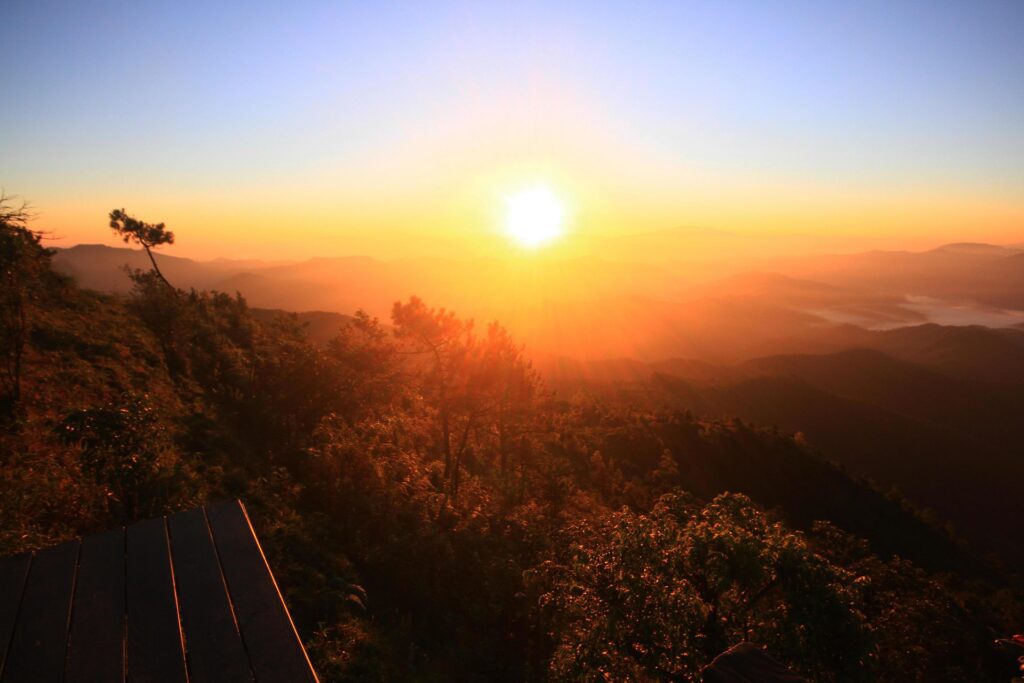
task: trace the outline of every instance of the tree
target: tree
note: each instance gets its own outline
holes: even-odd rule
[[[479,389],[477,401],[487,412],[487,433],[497,455],[497,469],[506,498],[512,493],[509,486],[513,478],[513,455],[519,450],[520,482],[524,479],[522,456],[532,447],[530,440],[538,430],[538,408],[544,392],[540,377],[525,356],[521,346],[517,345],[507,330],[496,322],[492,322],[478,345],[478,373],[483,379],[478,383]]]
[[[151,249],[166,244],[174,244],[174,234],[166,229],[164,223],[150,224],[139,220],[126,214],[124,209],[115,209],[110,214],[110,228],[122,238],[125,243],[133,242],[141,246],[145,251],[151,262],[153,270],[160,279],[171,289],[175,289],[164,276],[160,270]]]
[[[416,356],[425,356],[425,361],[414,369],[426,396],[436,410],[440,440],[440,448],[444,462],[445,496],[439,513],[445,510],[449,497],[457,497],[458,481],[456,474],[479,408],[470,404],[467,391],[469,378],[466,368],[473,343],[472,321],[462,321],[448,310],[429,308],[419,297],[411,297],[408,303],[395,302],[392,312],[395,338],[406,344],[406,353]],[[459,425],[463,429],[461,438],[452,438]]]
[[[408,393],[405,381],[400,375],[401,367],[398,347],[389,329],[363,311],[357,311],[352,320],[340,327],[336,336],[327,343],[326,352],[334,367],[335,381],[333,408],[336,413],[351,424],[371,414],[389,414],[398,399]]]
[[[475,335],[473,321],[460,319],[448,310],[428,308],[419,298],[412,297],[407,304],[395,303],[392,314],[395,336],[404,346],[404,352],[414,359],[412,370],[418,379],[422,394],[436,413],[440,448],[444,463],[445,494],[441,509],[458,498],[463,465],[470,454],[489,451],[497,454],[499,475],[506,481],[513,446],[524,446],[524,438],[533,424],[533,409],[542,391],[539,377],[506,330],[497,323],[489,324],[485,337]]]
[[[31,217],[25,204],[16,207],[11,204],[12,198],[0,193],[0,292],[0,354],[2,361],[0,368],[0,402],[11,405],[20,400],[24,350],[29,330],[31,306],[41,294],[44,279],[50,273],[49,262],[51,252],[41,245],[42,234],[28,228],[27,223]]]
[[[151,331],[162,352],[170,375],[175,378],[186,376],[188,369],[187,355],[182,338],[190,328],[188,301],[177,290],[168,286],[166,281],[154,271],[146,271],[135,269],[128,273],[134,284],[127,305]]]
[[[772,521],[744,495],[721,494],[703,508],[688,494],[677,492],[663,496],[648,515],[624,510],[596,524],[582,523],[577,526],[559,560],[542,565],[533,577],[543,588],[539,604],[549,615],[556,641],[551,674],[557,680],[692,680],[712,658],[736,642],[747,639],[767,646],[771,652],[818,680],[871,680],[872,642],[870,629],[859,609],[858,577],[817,554],[802,535]]]

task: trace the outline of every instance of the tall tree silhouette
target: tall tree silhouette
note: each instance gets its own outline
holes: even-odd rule
[[[488,326],[486,335],[476,336],[472,320],[462,320],[446,309],[430,308],[418,297],[411,297],[408,303],[397,302],[391,311],[395,337],[403,347],[402,352],[417,358],[411,368],[421,387],[422,394],[435,409],[440,449],[444,462],[445,494],[439,512],[440,517],[450,501],[454,504],[458,499],[463,464],[470,455],[495,452],[500,461],[500,470],[506,494],[509,462],[514,446],[520,445],[529,429],[533,411],[541,393],[540,379],[506,330],[495,322]]]
[[[459,320],[450,310],[429,308],[419,297],[411,297],[408,303],[395,302],[392,312],[395,337],[409,345],[408,352],[426,356],[429,360],[422,369],[421,379],[425,391],[436,405],[441,449],[444,460],[445,495],[439,515],[447,505],[450,494],[457,495],[457,480],[455,474],[477,411],[467,400],[467,366],[474,342],[472,322]],[[464,424],[463,438],[458,440],[453,432],[460,415]]]
[[[125,243],[133,242],[142,246],[150,260],[155,273],[170,289],[175,289],[161,272],[151,250],[163,244],[174,244],[174,234],[166,229],[164,223],[153,224],[144,222],[126,214],[123,208],[113,210],[110,214],[110,228],[121,237]]]

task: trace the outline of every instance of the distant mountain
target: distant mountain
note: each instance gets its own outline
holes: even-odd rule
[[[926,296],[949,301],[968,301],[991,306],[1024,310],[1024,253],[1020,249],[983,244],[958,243],[923,252],[896,252],[874,251],[852,255],[822,256],[791,261],[786,264],[791,274],[841,285],[894,294]]]
[[[989,383],[952,377],[932,371],[913,363],[894,359],[880,352],[868,350],[851,350],[833,354],[773,356],[746,362],[737,368],[737,372],[750,376],[779,376],[796,378],[833,395],[876,406],[888,411],[959,433],[970,438],[975,445],[992,449],[1015,450],[1017,443],[1024,443],[1024,421],[1014,417],[1024,414],[1024,386]]]
[[[972,256],[990,257],[994,258],[1010,256],[1018,252],[1018,248],[994,245],[983,243],[962,242],[960,243],[952,243],[940,246],[926,253],[951,254],[962,254]]]
[[[1024,475],[1024,465],[1016,454],[995,448],[937,424],[924,422],[862,402],[840,397],[793,377],[763,377],[725,385],[696,387],[701,403],[693,406],[685,405],[694,387],[674,387],[670,381],[662,380],[671,395],[685,398],[681,405],[701,414],[734,415],[759,424],[776,425],[785,431],[805,433],[808,441],[855,474],[869,477],[884,487],[896,485],[915,503],[935,509],[974,539],[1020,558],[1024,552],[1019,535],[1018,521],[1024,511],[1018,492],[1018,483]]]
[[[707,283],[695,289],[701,296],[770,302],[774,305],[811,313],[831,322],[861,325],[871,327],[916,324],[928,321],[921,312],[909,307],[906,297],[899,293],[885,293],[859,287],[842,286],[822,281],[797,278],[777,272],[748,272]]]
[[[933,311],[941,311],[946,299],[922,301],[905,295],[912,292],[935,293],[944,286],[948,299],[1014,300],[1024,288],[1012,289],[1017,275],[1024,275],[1024,255],[1006,247],[957,243],[928,252],[875,252],[788,264],[787,270],[741,273],[698,282],[670,268],[609,258],[537,255],[536,259],[454,258],[409,258],[386,261],[365,257],[318,258],[285,264],[221,259],[203,262],[157,254],[156,258],[170,281],[179,286],[241,293],[255,307],[298,311],[319,310],[351,315],[358,307],[386,319],[394,301],[413,295],[480,321],[499,320],[537,356],[568,357],[589,361],[617,357],[656,363],[684,356],[716,364],[732,364],[765,355],[832,352],[853,348],[872,348],[949,373],[995,381],[1024,378],[1024,360],[1018,349],[1019,331],[926,327]],[[104,291],[125,292],[131,284],[122,267],[147,268],[144,252],[94,245],[58,250],[53,266],[76,277],[83,286]],[[1019,316],[977,315],[980,319],[1008,325],[1021,321]],[[972,308],[952,309],[951,321],[972,320]]]
[[[949,375],[991,382],[1008,383],[1024,383],[1024,324],[1019,329],[1009,328],[996,329],[979,326],[946,326],[927,324],[900,328],[864,335],[861,344],[900,359],[918,363]]]
[[[1024,442],[1024,384],[994,383],[955,377],[871,350],[853,350],[836,353],[764,357],[733,366],[716,366],[688,361],[619,365],[619,373],[606,373],[604,364],[554,365],[541,366],[559,392],[568,394],[583,388],[613,400],[688,409],[699,415],[731,416],[804,434],[810,442],[856,474],[872,478],[882,486],[895,485],[918,504],[931,507],[979,540],[1024,558],[1024,546],[1017,532],[1017,522],[1024,513],[1024,504],[1017,492],[1024,473],[1019,444]]]
[[[117,248],[94,244],[85,244],[63,249],[56,249],[52,261],[55,271],[74,277],[81,287],[107,292],[124,293],[131,289],[131,282],[125,268],[147,270],[152,267],[144,251],[127,248]],[[213,288],[216,284],[233,274],[254,266],[265,267],[261,262],[237,261],[226,259],[204,262],[157,253],[154,257],[162,271],[169,280],[184,288],[194,287],[201,289]]]
[[[463,313],[485,319],[493,318],[495,313],[527,300],[528,305],[549,300],[553,292],[564,301],[620,296],[624,292],[645,296],[676,291],[681,278],[669,270],[642,264],[599,259],[555,258],[546,261],[485,258],[405,258],[386,261],[360,256],[315,258],[296,263],[268,264],[220,259],[204,262],[156,254],[156,260],[174,285],[242,293],[255,306],[296,310],[322,309],[348,314],[361,307],[375,315],[386,316],[394,302],[414,294]],[[142,251],[95,245],[84,245],[56,251],[54,268],[75,277],[82,286],[108,292],[125,292],[131,287],[123,266],[149,268],[148,259]]]

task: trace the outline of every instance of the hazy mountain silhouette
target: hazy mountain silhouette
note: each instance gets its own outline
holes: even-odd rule
[[[982,244],[960,243],[947,245],[926,252],[893,252],[873,251],[860,254],[816,257],[790,263],[794,273],[814,279],[823,279],[836,284],[892,293],[926,296],[955,301],[967,301],[998,307],[1024,309],[1024,254],[1019,249]]]
[[[999,547],[1013,547],[1015,553],[1024,552],[1016,528],[1024,507],[1017,492],[1024,470],[1019,445],[1024,439],[1024,384],[988,382],[952,376],[872,350],[856,349],[831,354],[770,356],[727,367],[682,360],[646,364],[634,361],[570,364],[549,362],[542,365],[555,387],[566,394],[583,388],[623,402],[682,407],[698,414],[732,416],[805,434],[809,441],[853,472],[885,485],[896,485],[916,503],[933,508],[975,537]]]
[[[57,249],[52,261],[54,270],[73,276],[82,287],[100,291],[123,293],[129,291],[132,285],[125,268],[148,270],[151,266],[148,258],[142,250],[110,247],[96,244],[84,244],[65,249]],[[207,262],[155,253],[154,257],[167,277],[183,287],[209,288],[236,273],[249,269],[267,267],[262,262],[238,261],[222,258]]]

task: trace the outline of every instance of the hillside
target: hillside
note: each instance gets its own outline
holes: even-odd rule
[[[366,317],[252,311],[240,297],[171,290],[152,275],[139,275],[128,297],[101,296],[43,272],[30,310],[21,399],[10,404],[0,442],[5,475],[0,484],[0,553],[14,552],[221,497],[243,497],[261,527],[266,550],[316,665],[326,680],[515,680],[544,678],[567,667],[599,667],[580,651],[570,662],[558,645],[608,611],[601,603],[550,613],[588,584],[613,604],[631,572],[664,571],[655,546],[633,545],[632,527],[680,525],[666,552],[690,552],[704,533],[730,563],[756,563],[788,588],[778,593],[756,583],[760,573],[715,579],[731,595],[767,594],[749,607],[735,607],[726,594],[693,595],[687,609],[715,610],[722,618],[693,652],[698,667],[749,626],[739,618],[749,608],[764,618],[759,632],[788,665],[822,680],[906,671],[986,671],[987,628],[1007,629],[1013,618],[993,606],[1008,576],[900,498],[884,495],[784,431],[682,411],[549,395],[512,338],[497,326],[476,334],[465,321],[413,299],[397,307],[389,328]],[[801,409],[826,417],[843,410],[851,435],[883,419],[852,401],[825,403],[818,392]],[[756,379],[738,389],[701,390],[700,412],[712,413],[751,394]],[[700,585],[716,575],[718,565],[691,559],[673,585]],[[939,636],[954,645],[906,662],[899,642],[928,643]],[[816,630],[846,634],[840,659],[835,643],[785,637],[813,625]],[[572,575],[583,567],[596,571],[615,556],[636,564],[608,569],[610,578]],[[839,600],[826,612],[802,597],[810,586]],[[796,403],[772,386],[759,405]],[[655,613],[631,615],[637,628],[658,630]],[[660,375],[661,391],[680,395],[686,385]],[[606,558],[580,565],[565,554],[579,551]],[[600,640],[616,648],[624,636],[608,630]],[[435,362],[454,362],[455,376],[439,374]],[[970,597],[959,598],[964,578],[972,580]],[[676,364],[705,372],[707,365]],[[892,447],[910,447],[917,435]]]
[[[774,356],[753,360],[738,366],[737,371],[751,375],[792,376],[829,393],[878,406],[888,411],[951,429],[991,447],[1013,443],[1024,438],[1024,425],[1012,417],[1024,413],[1024,385],[994,383],[951,377],[909,362],[894,359],[880,352],[867,350],[851,350],[833,354],[786,356]]]
[[[1024,329],[995,329],[979,326],[944,326],[929,324],[888,330],[875,335],[865,344],[893,357],[922,364],[950,375],[991,382],[1024,384]]]
[[[766,506],[782,508],[793,522],[805,525],[816,519],[832,519],[838,514],[859,533],[874,528],[859,521],[870,518],[869,510],[888,506],[876,493],[780,436],[714,421],[703,423],[677,414],[618,422],[609,412],[610,423],[598,422],[586,428],[595,434],[614,433],[629,424],[641,440],[627,447],[612,440],[596,442],[592,447],[611,456],[627,476],[646,477],[656,465],[664,448],[700,459],[701,480],[685,479],[685,486],[706,499],[722,491],[744,491]],[[44,311],[38,319],[28,353],[25,392],[33,397],[27,405],[30,411],[43,410],[50,421],[69,411],[101,406],[127,393],[145,391],[150,397],[166,403],[170,414],[180,413],[201,387],[177,385],[168,372],[158,339],[121,300],[80,290],[71,285],[63,285],[60,308]],[[300,338],[321,344],[335,338],[354,318],[326,312],[289,313],[265,309],[242,309],[257,327],[293,320]],[[918,546],[921,528],[886,542],[884,550],[914,554],[907,549]],[[684,406],[699,414],[730,415],[721,409],[728,401],[720,400]],[[753,445],[730,454],[731,431],[737,430],[734,436]],[[690,426],[676,434],[671,426],[681,419]],[[847,502],[842,506],[834,506],[834,494]],[[711,441],[695,435],[710,429]],[[620,382],[627,376],[618,372],[609,377]],[[885,515],[900,515],[898,508],[891,508]],[[913,529],[916,523],[910,518],[902,523]],[[648,447],[638,445],[645,439],[653,439]],[[795,471],[804,471],[800,478],[791,478]]]
[[[1015,491],[1024,470],[1018,447],[1024,432],[1017,417],[1024,408],[1024,384],[993,383],[952,376],[870,350],[853,350],[829,354],[763,357],[730,367],[679,361],[652,364],[542,364],[561,392],[571,392],[583,387],[619,402],[671,406],[707,415],[732,416],[802,434],[815,446],[856,475],[868,477],[882,486],[895,485],[915,503],[936,510],[982,544],[1016,558],[1023,552],[1015,524],[1024,510]]]

